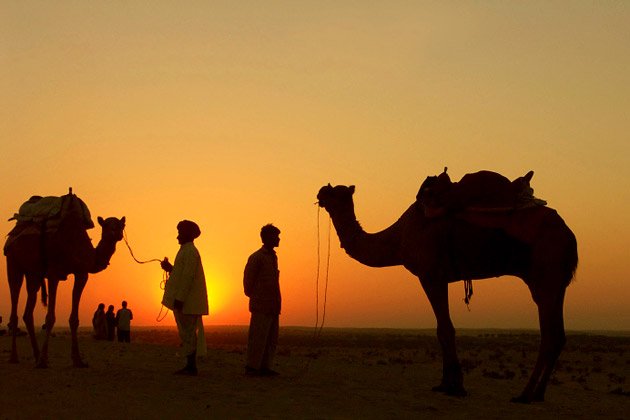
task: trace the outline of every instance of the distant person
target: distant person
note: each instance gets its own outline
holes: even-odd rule
[[[114,312],[114,305],[109,305],[106,313],[105,314],[107,330],[107,340],[114,341],[116,330],[116,316]]]
[[[245,373],[249,376],[274,376],[278,374],[272,367],[278,341],[279,327],[279,317],[281,309],[281,296],[279,282],[278,260],[274,248],[279,246],[280,238],[279,239],[280,230],[270,223],[262,227],[260,234],[263,246],[249,257],[244,272],[244,293],[249,299],[249,309],[251,314],[248,337],[247,354]]]
[[[130,343],[130,323],[133,318],[133,314],[131,310],[127,309],[127,304],[126,300],[121,302],[122,308],[117,311],[116,316],[117,334],[118,342],[123,342]]]
[[[97,308],[93,316],[92,322],[94,331],[94,338],[98,340],[103,340],[107,338],[107,327],[105,313],[104,309],[106,304],[100,303]],[[45,329],[46,323],[43,327],[44,331]]]
[[[198,333],[201,337],[203,332],[197,330],[203,327],[201,316],[209,314],[207,292],[204,272],[200,255],[193,242],[201,233],[199,226],[192,221],[184,220],[177,224],[178,235],[177,240],[181,246],[175,258],[174,265],[170,264],[165,257],[161,264],[162,268],[170,274],[164,289],[162,304],[173,311],[183,348],[183,352],[186,356],[186,366],[174,373],[178,374],[194,376],[198,374],[196,361],[197,355]]]

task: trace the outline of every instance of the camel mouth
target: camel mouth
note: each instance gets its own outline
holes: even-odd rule
[[[316,204],[321,208],[326,208],[327,203],[326,200],[326,196],[328,196],[332,193],[333,187],[329,184],[327,185],[322,187],[319,191],[317,195],[317,200]]]

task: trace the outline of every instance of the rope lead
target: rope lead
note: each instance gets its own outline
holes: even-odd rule
[[[123,230],[123,238],[126,245],[129,251],[131,256],[136,263],[141,264],[145,264],[151,262],[163,262],[159,259],[153,259],[142,261],[138,260],[135,256],[128,242],[127,237],[126,230]],[[164,269],[162,279],[160,282],[160,289],[164,290],[169,277],[169,273]],[[168,311],[168,307],[162,316],[162,313],[165,307],[162,304],[160,311],[156,317],[156,321],[160,322],[167,316],[169,309]]]

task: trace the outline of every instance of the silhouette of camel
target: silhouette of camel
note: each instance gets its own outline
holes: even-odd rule
[[[85,229],[93,226],[86,205],[71,192],[61,198],[61,209],[54,219],[35,219],[27,221],[18,221],[17,225],[9,234],[4,249],[7,261],[7,270],[12,306],[9,324],[13,331],[17,331],[17,309],[20,291],[26,277],[27,300],[23,317],[30,339],[37,367],[43,368],[48,366],[48,345],[51,332],[56,320],[55,315],[57,288],[60,280],[65,280],[69,274],[74,274],[74,285],[72,293],[72,306],[69,322],[72,337],[71,354],[74,367],[86,367],[80,356],[77,335],[79,320],[78,314],[80,299],[90,273],[98,273],[106,268],[118,242],[122,239],[125,222],[125,216],[120,219],[113,217],[105,219],[98,217],[98,222],[102,229],[102,238],[95,249]],[[37,298],[37,292],[42,288],[42,301],[46,306],[46,289],[45,278],[48,278],[49,297],[45,324],[46,333],[40,354],[35,333],[33,313]],[[18,358],[15,333],[13,335],[10,362],[18,364]],[[29,201],[42,198],[34,197]]]
[[[418,277],[433,309],[437,322],[437,335],[443,354],[443,374],[441,383],[432,389],[450,395],[465,396],[462,371],[456,351],[455,331],[449,315],[448,283],[459,281],[511,275],[519,277],[526,283],[538,308],[541,337],[538,358],[530,378],[520,396],[513,398],[513,402],[543,401],[546,387],[556,361],[565,343],[563,316],[563,304],[566,288],[573,278],[577,265],[577,246],[575,236],[554,209],[541,205],[510,211],[468,211],[464,209],[429,217],[420,203],[414,202],[393,225],[378,233],[366,233],[356,219],[353,200],[354,186],[334,186],[328,185],[321,188],[317,196],[319,206],[324,207],[331,217],[342,247],[354,259],[363,264],[373,267],[402,265]]]

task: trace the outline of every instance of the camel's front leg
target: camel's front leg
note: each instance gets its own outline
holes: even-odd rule
[[[448,282],[434,279],[429,279],[421,282],[435,314],[437,322],[437,335],[443,354],[443,376],[440,384],[432,389],[435,391],[443,392],[448,395],[459,396],[466,396],[467,394],[463,386],[463,375],[456,351],[455,338],[455,330],[450,318],[448,300]]]
[[[10,290],[11,302],[11,311],[8,324],[9,331],[12,335],[12,342],[11,353],[9,361],[11,363],[19,363],[17,348],[17,344],[18,314],[17,316],[19,296],[24,279],[23,274],[14,269],[10,259],[7,259],[7,271]]]
[[[41,283],[43,279],[41,275],[27,274],[26,278],[27,292],[27,299],[24,311],[23,320],[25,324],[30,340],[33,352],[35,363],[37,363],[39,359],[40,353],[37,341],[35,330],[33,313],[37,302],[37,294],[40,288]]]
[[[48,367],[48,349],[50,336],[56,320],[55,314],[57,290],[59,280],[50,278],[49,277],[48,282],[49,293],[48,298],[48,309],[45,322],[46,328],[46,332],[39,359],[37,363],[37,368],[44,368]]]
[[[75,274],[75,278],[72,296],[72,307],[69,320],[72,340],[71,355],[74,367],[84,368],[89,366],[82,361],[79,350],[77,332],[79,324],[79,307],[81,296],[88,279],[88,273],[82,274]]]

